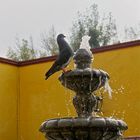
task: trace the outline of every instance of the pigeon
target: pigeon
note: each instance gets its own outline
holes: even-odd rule
[[[57,41],[59,48],[59,54],[56,60],[49,70],[46,72],[45,77],[46,77],[45,80],[46,80],[53,74],[58,71],[63,70],[63,72],[66,72],[64,68],[69,64],[71,59],[73,56],[73,51],[69,45],[65,40],[64,38],[66,37],[62,34],[59,34],[57,37]]]

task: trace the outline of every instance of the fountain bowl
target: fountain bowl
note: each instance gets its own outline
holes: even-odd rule
[[[109,77],[108,73],[103,71],[104,70],[99,70],[88,68],[84,69],[77,69],[69,71],[64,73],[59,77],[59,82],[60,80],[61,84],[67,88],[72,90],[78,93],[91,93],[96,90],[103,86],[104,86],[104,85],[106,81],[106,79],[109,79]]]
[[[127,124],[121,120],[112,119],[112,118],[93,117],[83,117],[81,118],[77,117],[75,118],[63,118],[51,119],[44,122],[42,124],[40,128],[40,131],[45,134],[45,137],[49,140],[102,140],[104,137],[104,140],[112,139],[116,140],[122,137],[122,132],[127,129]]]

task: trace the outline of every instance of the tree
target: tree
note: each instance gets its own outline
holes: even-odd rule
[[[140,39],[140,23],[138,26],[134,27],[125,27],[124,32],[124,41],[128,41],[133,40]]]
[[[98,10],[98,6],[95,4],[93,4],[84,14],[80,13],[78,13],[78,17],[76,21],[73,23],[71,33],[71,44],[74,50],[78,49],[81,41],[82,36],[83,36],[86,34],[88,34],[91,38],[89,42],[92,48],[100,47],[100,46],[109,44],[113,42],[117,42],[117,30],[115,22],[110,12],[107,16],[105,14],[103,18],[100,18],[99,12]]]
[[[58,54],[58,46],[56,40],[56,32],[54,26],[51,26],[53,27],[49,30],[48,34],[45,32],[41,34],[41,45],[42,43],[41,47],[47,52],[47,56],[50,56]]]
[[[34,47],[33,39],[31,36],[27,41],[26,39],[22,39],[16,38],[16,43],[14,44],[16,44],[14,48],[12,48],[10,47],[7,52],[7,57],[13,60],[20,61],[28,60],[37,58],[49,56],[56,55],[58,52],[58,48],[56,40],[56,32],[54,28],[55,27],[52,27],[49,32],[48,35],[46,32],[41,34],[41,49],[38,47],[37,51]]]
[[[26,39],[22,39],[16,38],[16,43],[14,44],[16,44],[14,48],[12,46],[12,48],[10,47],[7,52],[7,57],[13,60],[20,61],[28,60],[42,57],[50,56],[58,54],[58,48],[56,40],[56,32],[54,26],[52,26],[52,27],[47,34],[46,32],[45,32],[41,34],[41,45],[40,47],[42,48],[35,49],[33,41],[33,39],[31,36],[27,41]]]
[[[31,38],[30,36],[29,41],[28,40],[16,38],[16,45],[14,49],[10,47],[7,52],[7,57],[13,60],[20,61],[28,60],[33,59],[40,57],[42,56],[38,54],[40,53],[36,50],[35,50],[32,37]]]

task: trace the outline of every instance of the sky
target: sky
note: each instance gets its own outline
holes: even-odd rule
[[[94,3],[98,4],[100,14],[111,12],[116,21],[120,34],[121,33],[124,27],[127,26],[134,26],[138,25],[139,22],[140,24],[140,7],[139,9],[140,4],[140,0],[0,0],[0,57],[5,57],[8,47],[14,47],[15,45],[15,39],[16,37],[28,39],[31,35],[32,36],[36,47],[40,45],[40,39],[41,33],[46,31],[47,32],[52,26],[53,25],[58,33],[63,33],[67,35],[69,35],[70,29],[72,25],[73,22],[77,16],[78,11],[82,12],[86,10],[90,5]]]

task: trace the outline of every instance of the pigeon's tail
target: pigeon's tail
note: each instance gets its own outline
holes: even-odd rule
[[[50,71],[50,69],[45,75],[45,80],[47,80],[52,74]]]
[[[46,80],[53,74],[58,71],[58,69],[54,67],[54,65],[46,72],[45,76],[45,80]]]
[[[45,75],[45,79],[46,81],[48,79],[50,75],[46,75],[48,76]]]

